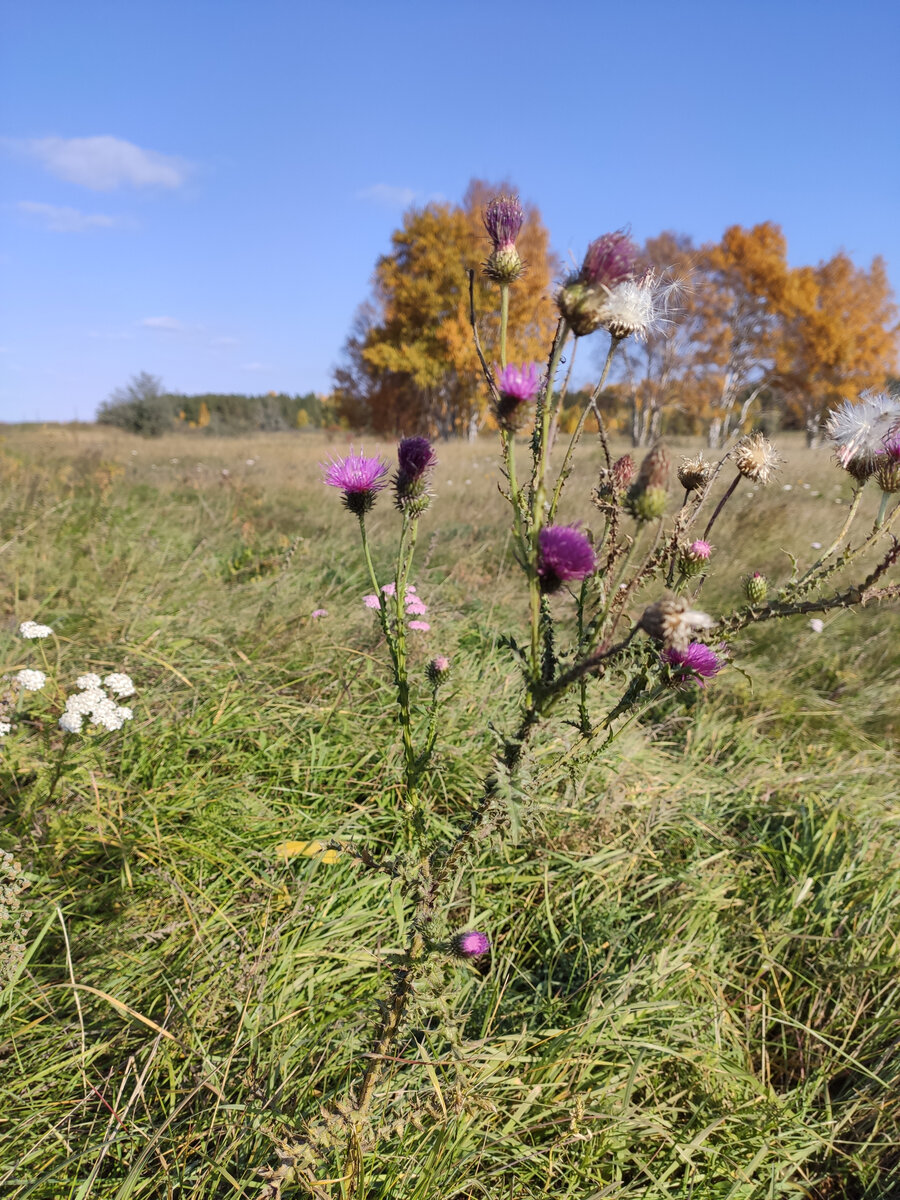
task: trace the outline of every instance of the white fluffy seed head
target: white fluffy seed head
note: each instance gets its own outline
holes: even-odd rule
[[[861,393],[857,402],[846,400],[830,413],[826,421],[826,433],[835,446],[837,458],[843,468],[848,469],[854,463],[857,473],[871,472],[879,455],[884,454],[884,439],[900,427],[900,398],[870,389]]]

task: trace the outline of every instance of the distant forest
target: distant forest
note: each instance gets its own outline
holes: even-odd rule
[[[211,434],[240,434],[258,431],[271,432],[320,428],[334,421],[335,417],[327,402],[313,392],[296,396],[272,392],[262,395],[218,394],[185,395],[165,392],[159,379],[146,373],[134,377],[127,386],[115,390],[99,409],[96,421],[145,436],[156,436],[179,430],[194,430]]]

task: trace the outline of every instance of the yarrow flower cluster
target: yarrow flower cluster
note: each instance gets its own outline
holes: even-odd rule
[[[406,616],[416,618],[426,615],[428,611],[427,605],[419,598],[415,585],[406,585],[403,605]],[[363,596],[363,602],[366,607],[372,609],[380,609],[381,601],[377,595],[373,593]],[[416,619],[408,621],[408,628],[422,632],[430,631],[430,623]],[[384,585],[381,590],[383,596],[392,597],[396,595],[396,583],[392,582]]]
[[[19,863],[9,851],[0,850],[0,988],[12,977],[24,957],[25,951],[24,941],[26,924],[31,913],[21,907],[21,894],[30,886]]]
[[[376,495],[387,486],[388,464],[378,457],[355,454],[351,451],[349,455],[332,459],[328,464],[322,464],[325,484],[341,490],[343,502],[349,511],[358,516],[364,515],[373,507]]]
[[[120,697],[132,696],[135,691],[133,682],[129,676],[123,673],[111,673],[104,678],[101,685],[100,677],[93,672],[78,677],[75,685],[82,690],[67,697],[64,711],[59,720],[59,726],[66,733],[81,733],[85,719],[90,719],[91,724],[113,731],[120,729],[125,722],[133,718],[133,710],[128,706],[120,706],[108,695],[104,687]]]
[[[26,639],[42,639],[51,636],[54,630],[49,626],[37,623],[30,620],[20,624],[18,632],[20,636]]]
[[[13,682],[19,686],[25,691],[32,692],[40,691],[46,684],[46,674],[39,670],[26,668],[19,671],[14,677]]]
[[[541,583],[541,590],[546,593],[558,590],[563,583],[583,580],[595,570],[596,559],[593,547],[588,537],[577,525],[567,526],[548,525],[541,529],[538,535],[538,559],[537,568]]]

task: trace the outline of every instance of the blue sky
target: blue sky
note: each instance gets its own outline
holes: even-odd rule
[[[0,10],[0,420],[89,418],[109,391],[145,369],[178,391],[326,391],[354,313],[406,204],[441,197],[458,201],[471,177],[510,178],[541,209],[558,252],[579,257],[590,238],[629,223],[637,240],[669,228],[716,240],[728,224],[774,220],[783,225],[793,263],[817,262],[844,248],[861,266],[882,253],[895,287],[900,279],[900,177],[896,65],[900,51],[900,5],[872,0],[765,0],[753,3],[695,2],[452,4],[215,0],[4,0]]]

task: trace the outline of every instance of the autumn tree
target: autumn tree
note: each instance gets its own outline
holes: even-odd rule
[[[496,290],[477,270],[491,248],[480,217],[484,206],[495,192],[512,190],[508,182],[495,186],[473,179],[460,206],[434,203],[405,212],[401,227],[392,236],[392,250],[376,262],[372,299],[360,309],[344,349],[344,360],[335,373],[335,398],[342,416],[354,426],[369,426],[381,433],[474,434],[486,418],[488,400],[471,337],[467,269],[476,268],[475,303],[482,346],[489,359],[498,357],[499,325]],[[526,205],[526,222],[517,243],[527,271],[510,289],[509,360],[542,359],[556,322],[551,283],[559,267],[549,248],[549,237],[536,207]]]
[[[813,443],[819,438],[825,413],[842,398],[851,398],[867,387],[884,388],[897,362],[897,314],[883,259],[876,256],[868,271],[856,266],[843,251],[817,266],[797,269],[789,307],[783,316],[782,334],[776,359],[777,377],[788,417],[806,430],[808,442]]]

